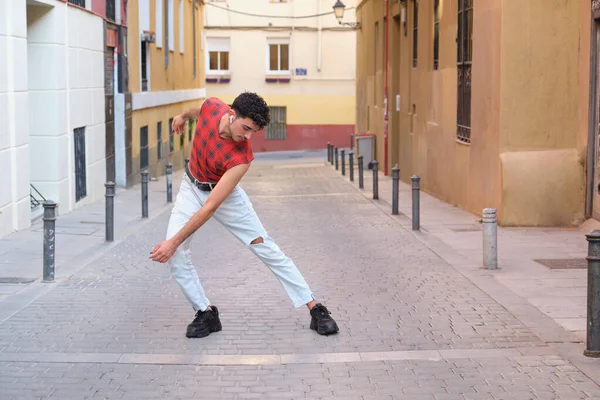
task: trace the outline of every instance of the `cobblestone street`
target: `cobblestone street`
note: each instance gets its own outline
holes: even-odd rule
[[[309,329],[310,318],[307,308],[295,309],[280,284],[257,258],[214,220],[196,232],[192,243],[193,259],[210,301],[219,307],[223,330],[202,339],[186,339],[185,330],[194,314],[166,267],[148,259],[151,248],[164,238],[170,210],[162,213],[112,249],[0,323],[0,399],[166,399],[509,399],[600,399],[600,389],[594,381],[482,289],[422,243],[394,217],[382,210],[322,161],[287,161],[256,163],[242,183],[270,236],[296,263],[319,300],[327,306],[340,326],[340,334],[324,337]]]

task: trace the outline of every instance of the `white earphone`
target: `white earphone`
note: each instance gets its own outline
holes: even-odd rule
[[[231,115],[230,118],[230,123],[234,122],[233,121],[233,115]]]

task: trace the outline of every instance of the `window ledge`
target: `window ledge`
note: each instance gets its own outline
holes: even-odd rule
[[[205,81],[208,83],[219,83],[221,84],[225,83],[229,83],[231,80],[231,75],[229,74],[222,74],[214,75],[210,74],[212,75],[207,75]]]
[[[291,76],[289,75],[266,75],[265,80],[268,83],[289,83],[291,80]]]

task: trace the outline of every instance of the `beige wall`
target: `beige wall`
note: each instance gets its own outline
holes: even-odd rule
[[[413,173],[421,176],[423,189],[448,202],[478,214],[486,207],[498,208],[500,222],[505,225],[570,225],[580,223],[583,217],[585,192],[585,154],[587,143],[587,91],[589,87],[589,50],[589,5],[579,0],[567,0],[551,7],[543,0],[522,1],[514,0],[496,1],[474,0],[473,51],[471,115],[471,144],[456,141],[457,95],[456,41],[458,0],[440,0],[440,45],[439,70],[433,70],[433,2],[419,1],[418,66],[412,67],[413,19],[413,0],[408,0],[406,37],[403,28],[394,18],[400,6],[390,1],[389,117],[389,168],[399,161],[402,180],[407,181]],[[364,23],[357,39],[357,130],[377,133],[377,157],[383,170],[383,71],[373,57],[383,54],[384,0],[365,0],[359,6],[356,17]],[[376,41],[373,30],[377,20],[380,26],[380,38]],[[399,113],[395,109],[397,93],[401,100]]]

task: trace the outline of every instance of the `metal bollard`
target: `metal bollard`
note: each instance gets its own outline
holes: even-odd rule
[[[43,204],[44,211],[43,222],[43,233],[44,237],[43,250],[43,282],[53,282],[55,277],[55,233],[56,210],[57,204],[51,200],[46,200]]]
[[[329,141],[327,144],[327,162],[329,163],[331,160],[331,144]]]
[[[168,163],[166,167],[166,175],[167,195],[167,202],[170,203],[172,202],[172,164]]]
[[[339,168],[339,159],[338,161],[339,153],[339,149],[337,148],[335,148],[335,169],[338,170]]]
[[[149,171],[145,170],[141,172],[142,186],[142,218],[148,218],[148,172]]]
[[[333,143],[330,148],[330,163],[333,167],[334,163],[334,148]]]
[[[373,199],[378,199],[378,163],[377,159],[372,161],[373,165]]]
[[[349,159],[349,176],[350,182],[353,182],[354,180],[354,151],[352,150],[351,149],[348,155]]]
[[[392,215],[399,215],[399,188],[400,170],[397,164],[392,168],[392,180],[393,185],[392,202]]]
[[[420,177],[415,175],[411,177],[412,185],[412,230],[420,230]]]
[[[345,151],[343,148],[341,151],[341,172],[342,176],[345,176]]]
[[[587,271],[587,333],[586,347],[583,354],[588,357],[600,358],[600,230],[594,230],[585,236],[588,242]]]
[[[354,149],[353,144],[354,146],[354,134],[351,134],[350,137],[350,150],[353,150]]]
[[[359,181],[359,187],[360,189],[364,189],[364,181],[363,176],[364,170],[363,159],[363,155],[359,155],[357,158],[358,165]]]
[[[106,191],[105,194],[105,241],[110,242],[114,241],[114,208],[115,186],[115,182],[110,181],[105,184]]]
[[[483,224],[483,265],[485,269],[498,269],[497,236],[497,224],[496,209],[490,208],[483,209],[483,216],[482,220]]]

